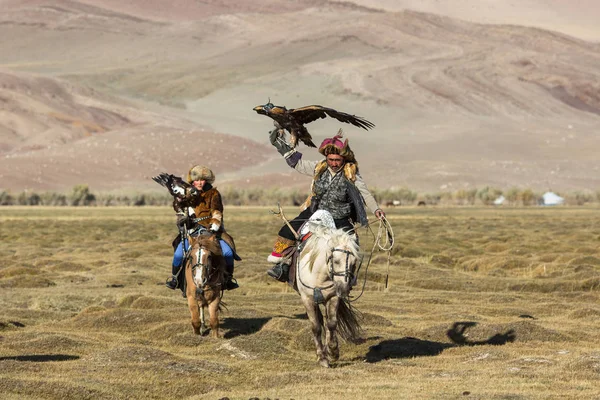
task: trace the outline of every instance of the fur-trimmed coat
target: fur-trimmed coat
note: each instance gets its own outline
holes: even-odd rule
[[[187,206],[188,215],[194,215],[200,225],[204,226],[207,229],[211,229],[219,233],[223,231],[223,206],[221,196],[218,189],[207,184],[205,187],[206,190],[199,191],[197,195],[193,196],[190,201],[185,204],[181,204],[175,199],[172,206],[177,214],[184,213]]]
[[[185,204],[181,204],[175,199],[173,203],[173,208],[177,214],[183,214],[187,206],[188,216],[193,214],[195,219],[197,220],[197,224],[201,225],[207,229],[215,231],[218,237],[225,240],[236,254],[235,244],[233,238],[225,231],[223,221],[223,205],[220,193],[217,189],[209,184],[205,184],[204,190],[200,191],[197,195],[192,197],[190,201]]]

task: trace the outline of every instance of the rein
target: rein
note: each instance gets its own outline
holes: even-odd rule
[[[380,251],[387,251],[387,267],[385,283],[386,290],[388,286],[391,251],[395,241],[393,231],[385,215],[379,222],[379,226],[377,236],[372,231],[369,224],[368,228],[371,232],[374,238],[374,245],[369,255],[369,259],[366,265],[364,277],[361,291],[358,296],[349,300],[351,302],[357,301],[363,294],[365,289],[369,265],[370,265],[375,248],[378,247]],[[362,264],[362,258],[356,273],[358,277]],[[381,245],[382,238],[385,233],[385,241],[386,245]]]
[[[394,245],[395,240],[392,228],[384,215],[379,222],[378,234],[373,247],[372,254],[375,246],[379,246],[379,250],[387,252],[387,264],[385,284],[386,289],[388,288],[389,274],[391,251]],[[381,240],[385,231],[385,245],[381,245]]]

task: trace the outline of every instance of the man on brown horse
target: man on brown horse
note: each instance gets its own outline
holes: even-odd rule
[[[280,154],[285,157],[288,165],[300,173],[313,176],[312,187],[312,194],[303,205],[303,211],[289,223],[298,232],[303,223],[308,220],[313,213],[319,209],[329,211],[333,217],[337,228],[346,230],[349,234],[354,234],[354,222],[364,226],[368,223],[365,206],[374,212],[375,216],[380,219],[386,215],[379,207],[376,201],[358,172],[358,165],[353,152],[350,148],[347,139],[342,143],[341,139],[341,129],[336,136],[324,140],[318,150],[326,159],[319,161],[306,161],[302,159],[302,154],[289,146],[278,134],[279,128],[276,123],[276,128],[270,134],[270,141]],[[269,262],[277,264],[267,271],[268,275],[285,283],[288,279],[289,265],[284,261],[284,251],[296,243],[296,238],[286,223],[280,230],[272,252],[268,257]]]
[[[184,204],[175,199],[172,206],[177,214],[177,226],[180,228],[184,226],[193,231],[205,229],[217,235],[226,264],[227,280],[224,288],[228,291],[239,287],[233,276],[234,268],[234,260],[241,260],[235,251],[235,245],[232,237],[225,231],[223,221],[223,206],[221,196],[218,190],[213,185],[215,178],[214,172],[205,166],[195,165],[188,171],[187,181],[193,185],[197,191],[195,195]],[[172,276],[166,281],[166,286],[172,289],[181,288],[181,282],[184,280],[180,273],[184,255],[182,237],[178,235],[173,244],[175,251],[172,266]],[[185,240],[186,249],[190,244]]]

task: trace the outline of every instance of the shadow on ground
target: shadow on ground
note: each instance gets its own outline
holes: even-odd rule
[[[385,340],[375,345],[371,346],[365,358],[367,362],[373,363],[388,359],[404,358],[408,358],[420,356],[434,356],[439,354],[448,348],[463,346],[494,345],[502,345],[516,340],[516,334],[512,329],[504,333],[498,333],[485,340],[477,341],[469,341],[464,332],[469,328],[477,325],[477,322],[467,322],[455,322],[447,332],[447,335],[453,343],[447,343],[424,340],[411,337],[406,337],[401,339]]]
[[[48,362],[67,361],[76,360],[80,358],[80,356],[69,355],[59,354],[49,354],[47,355],[26,355],[12,356],[0,357],[0,361],[9,360],[19,361],[34,362]]]
[[[224,334],[224,338],[230,339],[241,335],[247,335],[255,333],[261,330],[261,329],[272,317],[264,317],[262,318],[226,318],[221,325],[220,327],[229,331]]]

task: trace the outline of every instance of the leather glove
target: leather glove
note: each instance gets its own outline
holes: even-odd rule
[[[381,209],[377,209],[374,214],[375,214],[376,217],[380,220],[385,217],[385,213]]]
[[[177,219],[176,224],[178,228],[180,228],[187,224],[188,220],[189,222],[189,218],[187,215],[183,214],[177,214]]]
[[[287,144],[283,138],[279,137],[279,130],[280,129],[276,128],[269,133],[269,138],[271,143],[277,150],[281,155],[284,155],[293,149]]]

